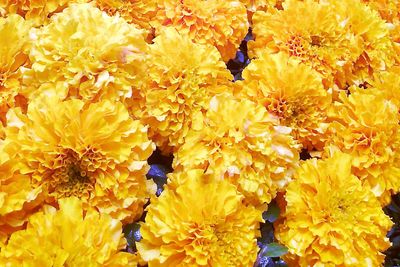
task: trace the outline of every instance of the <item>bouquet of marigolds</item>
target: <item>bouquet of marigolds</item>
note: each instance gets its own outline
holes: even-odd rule
[[[0,0],[0,267],[160,266],[271,267],[348,266],[359,267],[400,266],[400,78],[400,0]]]

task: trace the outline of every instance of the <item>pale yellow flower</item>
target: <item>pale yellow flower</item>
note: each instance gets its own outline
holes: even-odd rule
[[[71,4],[68,8],[52,17],[49,24],[31,33],[33,40],[33,46],[30,52],[30,58],[32,62],[32,67],[24,72],[24,79],[25,89],[34,99],[37,95],[49,90],[52,91],[56,90],[61,99],[78,98],[88,102],[93,102],[103,99],[108,99],[112,101],[123,100],[137,93],[143,84],[146,76],[145,67],[147,48],[144,31],[137,28],[133,25],[126,22],[123,18],[116,16],[112,17],[90,4]]]

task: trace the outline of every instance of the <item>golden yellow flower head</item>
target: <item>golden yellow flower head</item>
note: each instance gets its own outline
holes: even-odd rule
[[[276,54],[262,54],[259,58],[252,61],[243,72],[243,86],[241,94],[258,103],[264,106],[268,112],[274,115],[278,118],[280,124],[293,129],[292,134],[302,144],[304,148],[312,149],[313,148],[322,149],[325,137],[327,125],[326,121],[328,109],[331,104],[331,94],[327,92],[324,88],[321,77],[318,72],[294,58],[288,56],[284,53]]]
[[[33,64],[31,69],[24,74],[24,81],[30,92],[35,95],[44,91],[56,89],[61,98],[79,98],[85,101],[97,101],[101,99],[119,100],[129,97],[143,84],[145,76],[145,67],[147,44],[144,39],[144,31],[138,29],[118,16],[111,17],[90,4],[72,4],[62,12],[53,16],[50,23],[33,33],[34,43],[30,55]]]
[[[392,40],[398,43],[400,42],[400,2],[397,0],[361,0],[374,10],[378,11],[382,18],[389,23],[388,25],[390,30],[390,34],[392,38]]]
[[[275,237],[290,250],[286,258],[291,266],[381,266],[385,257],[383,253],[391,244],[386,236],[393,223],[383,212],[379,203],[373,194],[363,187],[359,179],[351,173],[351,156],[339,152],[331,158],[323,160],[312,159],[304,162],[295,174],[295,180],[288,186],[285,197],[287,204],[285,211],[275,226]]]
[[[326,151],[328,156],[338,150],[350,154],[353,159],[353,173],[360,178],[364,185],[368,185],[384,205],[390,203],[390,195],[400,190],[400,139],[398,107],[390,101],[386,99],[385,94],[377,92],[377,89],[371,89],[351,88],[351,93],[348,97],[344,92],[340,95],[340,101],[334,103],[330,115],[332,122],[329,127],[330,137],[327,143]]]
[[[55,202],[60,198],[68,196],[76,196],[82,199],[85,207],[92,206],[97,208],[100,212],[110,214],[114,219],[127,220],[141,216],[142,207],[149,197],[146,184],[146,174],[148,170],[147,159],[154,149],[154,144],[147,138],[147,128],[138,121],[131,119],[127,110],[122,103],[105,100],[84,107],[84,102],[78,99],[61,102],[55,97],[44,96],[31,101],[26,115],[21,114],[15,109],[15,117],[10,126],[6,128],[6,138],[4,142],[4,151],[10,154],[15,153],[15,157],[19,162],[18,167],[22,173],[30,176],[31,183],[34,188],[40,188],[45,195],[47,202]]]
[[[202,170],[192,170],[181,174],[188,176],[185,183],[173,190],[167,187],[158,199],[154,198],[149,206],[145,221],[140,230],[143,239],[137,245],[140,256],[151,266],[250,266],[255,262],[258,250],[256,242],[256,238],[260,235],[258,228],[262,219],[260,211],[251,206],[245,206],[242,202],[242,196],[238,194],[235,187],[225,180],[209,182],[206,180],[216,180],[212,177],[207,177]]]
[[[127,22],[135,24],[146,30],[151,31],[150,21],[155,17],[157,5],[157,0],[95,0],[96,5],[103,11],[107,13],[112,16],[117,14],[124,18]]]
[[[19,94],[21,90],[20,89],[21,74],[20,67],[24,65],[28,60],[29,33],[30,26],[21,16],[13,14],[15,15],[10,15],[6,18],[0,17],[0,48],[1,46],[0,55],[0,123],[6,124],[6,113],[10,107],[18,106],[24,106],[21,101],[23,97]]]
[[[30,21],[36,26],[40,26],[48,22],[49,19],[54,13],[62,11],[63,8],[67,7],[69,2],[73,2],[70,0],[0,0],[0,12],[2,8],[6,14],[18,14],[22,16],[26,19]],[[80,1],[76,0],[74,1]]]
[[[40,195],[42,189],[31,186],[30,181],[30,177],[21,173],[18,169],[18,165],[16,161],[12,159],[0,149],[0,153],[2,153],[2,159],[0,159],[0,248],[2,242],[4,243],[12,232],[23,228],[28,216],[32,214],[41,203],[42,199]]]
[[[217,47],[222,56],[223,60],[227,61],[235,56],[237,50],[241,42],[246,35],[248,30],[248,25],[246,8],[240,0],[224,0],[226,1],[214,0],[201,1],[195,0],[162,0],[158,2],[158,10],[153,24],[157,31],[163,26],[170,26],[175,28],[180,32],[188,34],[193,41],[204,44],[211,44]]]
[[[182,35],[172,28],[166,28],[154,41],[150,48],[149,71],[149,84],[145,88],[145,105],[142,109],[137,104],[133,113],[150,125],[150,132],[158,146],[164,151],[168,150],[167,146],[174,147],[182,144],[189,129],[201,129],[203,124],[203,114],[208,107],[211,97],[220,92],[230,90],[227,86],[231,84],[232,77],[216,48],[212,46],[193,43],[187,35]]]
[[[120,251],[125,248],[125,240],[122,234],[122,223],[106,214],[100,214],[95,209],[83,210],[81,201],[74,197],[62,199],[59,202],[59,211],[50,206],[46,206],[40,211],[30,217],[27,229],[16,232],[12,235],[8,243],[0,252],[0,264],[3,266],[37,266],[48,267],[55,266],[59,267],[64,266],[88,266],[92,267],[109,266],[136,266],[136,257],[132,254]]]
[[[299,59],[319,72],[323,75],[325,86],[330,87],[335,83],[341,88],[345,87],[347,83],[363,83],[370,73],[389,67],[394,64],[394,50],[385,21],[381,19],[378,13],[372,10],[358,0],[350,0],[346,1],[338,0],[321,1],[309,0],[302,1],[292,0],[286,0],[283,4],[283,10],[270,9],[266,12],[256,12],[253,18],[253,33],[256,41],[249,42],[251,56],[258,56],[265,50],[270,53],[281,51]]]
[[[370,79],[369,84],[375,89],[378,94],[383,93],[387,99],[394,103],[400,111],[400,66],[395,66],[385,71],[377,73]]]
[[[292,129],[278,125],[278,121],[270,116],[263,107],[256,104],[247,99],[237,100],[228,94],[224,94],[212,98],[210,107],[205,116],[205,124],[202,129],[188,132],[185,142],[174,155],[174,169],[185,172],[190,169],[200,168],[213,175],[217,180],[224,179],[234,184],[245,197],[247,203],[251,203],[257,206],[270,202],[275,196],[278,191],[283,190],[287,183],[291,180],[293,171],[298,162],[298,145],[289,134]],[[174,184],[184,183],[181,176],[176,175],[170,182]]]

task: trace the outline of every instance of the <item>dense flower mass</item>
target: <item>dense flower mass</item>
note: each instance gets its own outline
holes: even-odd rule
[[[394,266],[400,262],[400,49],[400,0],[0,0],[0,266],[10,267],[63,266],[173,266],[287,266],[294,267]]]
[[[8,235],[15,231],[23,228],[28,216],[35,212],[36,208],[40,205],[42,199],[41,194],[41,190],[39,187],[35,188],[30,183],[30,177],[21,173],[15,160],[3,154],[0,160],[0,246],[1,248],[1,243],[7,241]]]
[[[384,69],[394,64],[394,48],[389,36],[388,28],[384,21],[379,14],[356,0],[343,1],[337,0],[323,1],[307,0],[303,1],[287,0],[283,3],[283,10],[272,9],[265,12],[257,12],[253,17],[253,33],[256,40],[250,44],[252,56],[258,56],[266,50],[270,53],[281,51],[299,59],[304,63],[309,65],[323,75],[326,87],[331,87],[334,83],[342,89],[348,83],[362,84],[371,72]]]
[[[147,139],[147,128],[138,121],[132,120],[122,103],[113,103],[107,100],[84,107],[84,102],[80,100],[72,100],[61,102],[55,97],[41,97],[36,99],[30,104],[26,115],[21,114],[17,109],[12,125],[7,129],[3,152],[8,153],[19,161],[15,168],[19,168],[20,172],[30,177],[30,184],[44,193],[47,202],[55,202],[61,197],[76,196],[82,199],[85,207],[93,206],[103,213],[107,213],[121,220],[140,217],[143,206],[147,199],[148,195],[145,175],[148,169],[146,161],[153,151],[153,143]]]
[[[227,94],[214,97],[211,101],[210,107],[205,116],[205,124],[203,129],[196,131],[190,131],[187,136],[185,144],[174,154],[174,169],[183,171],[195,168],[201,168],[214,175],[217,180],[223,179],[231,181],[245,197],[247,201],[257,205],[270,202],[275,196],[277,191],[283,190],[286,184],[290,181],[293,170],[297,164],[298,158],[297,144],[289,134],[291,129],[283,126],[279,126],[277,121],[262,107],[246,99],[238,100]],[[180,175],[177,180],[172,179],[171,183],[183,183]]]
[[[361,179],[363,184],[368,185],[377,197],[380,197],[382,202],[387,205],[390,200],[390,195],[400,190],[400,161],[399,157],[400,145],[400,140],[398,107],[390,101],[386,99],[384,94],[376,92],[372,89],[363,89],[353,88],[350,95],[346,96],[343,92],[340,96],[340,101],[334,103],[330,116],[333,121],[328,130],[332,133],[328,142],[327,153],[331,154],[338,150],[350,154],[353,159],[353,171],[355,175]]]
[[[58,266],[106,266],[121,267],[136,264],[136,259],[134,255],[120,251],[124,246],[125,241],[122,236],[122,226],[120,222],[105,214],[99,214],[95,209],[90,209],[84,212],[82,208],[82,203],[76,198],[60,199],[60,209],[58,210],[50,206],[46,206],[40,211],[30,217],[27,229],[19,231],[13,234],[8,243],[0,252],[0,262],[1,266],[41,266],[45,267]]]
[[[101,0],[95,0],[96,5],[102,10],[112,16],[118,14],[128,22],[137,25],[151,33],[151,27],[150,22],[153,20],[156,13],[157,0]]]
[[[187,35],[180,34],[172,28],[168,28],[156,38],[150,48],[149,76],[149,84],[145,88],[145,108],[136,108],[140,105],[134,105],[133,109],[137,109],[137,116],[142,118],[144,122],[150,125],[150,131],[156,143],[165,151],[169,150],[168,147],[175,147],[182,144],[187,133],[191,128],[199,130],[203,127],[203,114],[208,107],[211,99],[215,94],[230,90],[229,86],[233,77],[226,68],[217,50],[213,46],[193,43]]]
[[[296,172],[294,182],[288,186],[285,197],[287,204],[281,219],[276,225],[276,236],[278,240],[288,247],[290,253],[287,257],[290,266],[380,266],[385,258],[382,252],[391,245],[385,235],[392,225],[391,220],[382,211],[379,203],[371,192],[365,189],[357,177],[351,174],[351,156],[343,154],[336,154],[331,158],[324,160],[313,159],[305,162]]]
[[[188,176],[184,184],[173,190],[167,188],[158,199],[153,200],[149,207],[145,223],[141,226],[142,241],[137,244],[140,256],[152,266],[250,266],[256,260],[257,248],[256,239],[259,235],[258,225],[262,220],[260,211],[250,206],[245,206],[242,202],[242,196],[238,194],[235,187],[226,181],[219,181],[209,182],[215,179],[204,174],[202,170],[194,170],[181,174]]]
[[[158,2],[158,10],[153,24],[159,31],[162,26],[170,26],[175,28],[180,32],[188,34],[192,40],[202,44],[210,44],[217,47],[225,62],[234,57],[237,50],[242,40],[247,33],[248,29],[247,13],[244,5],[238,0],[227,0],[223,1],[217,0],[200,1],[196,0],[162,0]]]
[[[34,25],[39,26],[48,22],[48,18],[54,14],[60,11],[67,6],[70,0],[15,0],[0,0],[0,16],[2,12],[4,15],[13,14],[17,14],[24,17],[26,19],[32,21]]]
[[[366,3],[368,6],[377,11],[378,11],[382,18],[389,23],[391,37],[395,42],[400,43],[400,2],[396,0],[362,0],[362,2]]]
[[[20,15],[11,15],[6,18],[0,18],[0,68],[0,124],[6,125],[6,113],[10,107],[18,106],[25,107],[25,99],[20,93],[21,74],[20,69],[21,66],[25,65],[28,60],[29,38],[29,33],[30,25]]]
[[[242,95],[264,106],[268,112],[276,116],[279,120],[279,124],[291,128],[293,136],[306,148],[311,149],[316,148],[321,149],[324,142],[327,125],[326,119],[328,109],[331,103],[331,94],[326,91],[323,86],[322,79],[319,73],[297,60],[282,53],[272,55],[266,54],[261,55],[258,59],[252,61],[243,73],[244,82],[243,83]]]
[[[32,67],[24,72],[24,81],[26,85],[26,90],[34,97],[44,91],[55,89],[61,98],[79,98],[85,101],[97,101],[101,99],[117,100],[130,97],[143,84],[145,76],[145,65],[147,46],[144,32],[119,17],[111,17],[89,4],[74,4],[52,17],[49,24],[37,30],[32,32],[33,46],[30,52],[30,58],[32,62]]]

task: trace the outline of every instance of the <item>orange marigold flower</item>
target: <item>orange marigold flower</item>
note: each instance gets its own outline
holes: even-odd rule
[[[381,70],[393,65],[395,52],[389,34],[387,26],[378,13],[372,10],[358,0],[343,1],[339,0],[320,1],[310,0],[301,1],[293,0],[286,0],[283,4],[283,10],[270,9],[266,12],[258,11],[253,18],[253,33],[256,41],[249,42],[251,56],[258,56],[265,51],[272,53],[281,51],[299,59],[319,72],[323,75],[325,86],[330,88],[335,82],[341,89],[352,83],[362,84],[372,72]]]
[[[135,24],[146,30],[150,33],[151,29],[150,21],[153,19],[156,13],[157,5],[157,0],[99,0],[95,0],[96,5],[103,11],[107,13],[112,16],[117,14],[124,18],[127,22]]]
[[[142,109],[139,105],[134,105],[132,112],[139,118],[143,118],[146,124],[150,125],[150,133],[156,143],[163,151],[167,151],[182,144],[189,129],[201,129],[203,125],[203,114],[208,107],[211,97],[218,93],[229,90],[228,86],[233,79],[216,48],[212,46],[193,43],[187,35],[181,35],[173,28],[166,28],[164,32],[156,38],[150,48],[150,55],[148,76],[150,80],[144,91],[145,99],[145,105]]]
[[[21,74],[20,67],[24,65],[28,60],[29,36],[28,34],[30,26],[20,15],[10,15],[6,18],[0,18],[0,45],[1,49],[0,54],[0,124],[6,124],[6,114],[10,107],[21,106],[25,108],[24,101],[22,101],[23,96],[20,95],[20,91]]]
[[[384,214],[379,203],[373,194],[363,187],[359,179],[351,173],[352,164],[350,155],[339,153],[330,158],[323,160],[312,159],[304,162],[295,174],[295,179],[287,188],[285,199],[287,203],[285,211],[275,225],[275,237],[289,249],[289,254],[284,257],[291,266],[381,266],[386,256],[382,253],[391,245],[386,235],[392,225],[390,218]]]
[[[329,155],[338,150],[350,154],[353,159],[353,173],[360,178],[363,184],[371,188],[373,193],[380,198],[383,205],[390,203],[390,195],[400,190],[400,139],[398,107],[386,98],[385,94],[377,92],[377,89],[371,89],[351,88],[351,93],[348,97],[344,92],[340,95],[340,101],[334,103],[333,107],[329,115],[332,121],[329,127],[330,137],[327,143],[326,154]]]
[[[56,202],[60,198],[68,196],[76,196],[84,200],[84,207],[92,206],[97,208],[100,212],[109,214],[114,218],[126,221],[141,216],[143,205],[147,202],[149,195],[145,176],[149,168],[147,163],[147,159],[155,148],[153,143],[147,138],[147,127],[143,126],[139,121],[131,119],[127,110],[122,103],[104,100],[85,107],[83,101],[75,99],[62,102],[57,98],[46,95],[31,102],[26,115],[21,114],[16,108],[14,118],[11,125],[7,127],[4,143],[3,153],[14,154],[19,163],[18,167],[21,173],[29,175],[32,186],[40,189],[45,195],[47,203]]]
[[[276,54],[264,54],[250,63],[243,72],[243,86],[241,94],[258,103],[264,106],[268,112],[276,116],[279,120],[280,124],[293,129],[292,134],[304,147],[310,150],[314,148],[318,149],[322,149],[324,144],[326,128],[328,124],[326,121],[328,109],[330,107],[332,100],[331,94],[327,92],[324,88],[321,77],[318,72],[294,58],[290,57],[283,53]]]
[[[205,116],[205,124],[202,129],[189,132],[184,143],[174,155],[174,170],[185,172],[190,169],[200,168],[213,175],[217,180],[224,179],[234,184],[245,197],[247,202],[257,206],[270,202],[276,195],[277,191],[281,191],[291,179],[293,171],[298,162],[299,155],[297,144],[289,134],[292,129],[277,125],[278,121],[270,116],[263,107],[256,104],[247,99],[237,100],[228,94],[212,97],[210,107]],[[172,175],[171,184],[181,184],[186,176]]]
[[[255,262],[258,250],[256,240],[259,235],[259,224],[262,220],[261,211],[251,206],[247,206],[242,203],[242,196],[238,194],[235,187],[225,180],[209,182],[206,181],[215,179],[204,174],[202,170],[193,170],[182,174],[188,176],[185,183],[174,190],[166,188],[159,198],[154,198],[149,206],[145,221],[140,230],[143,239],[137,245],[140,256],[151,266],[250,266]]]
[[[31,21],[35,26],[40,26],[48,22],[49,17],[50,17],[55,13],[62,11],[68,4],[71,0],[16,0],[0,0],[0,12],[2,8],[5,14],[18,14],[22,16],[26,19]]]
[[[175,28],[180,32],[189,34],[190,38],[201,44],[211,44],[217,47],[222,56],[223,60],[227,61],[235,56],[237,50],[241,42],[248,32],[248,26],[246,7],[238,0],[227,0],[223,1],[217,0],[208,0],[207,2],[195,0],[162,0],[158,2],[158,10],[153,24],[156,29],[156,33],[163,26],[171,26]]]
[[[122,234],[122,223],[106,214],[100,214],[95,209],[83,210],[81,201],[74,197],[59,200],[60,207],[59,211],[50,206],[45,206],[42,211],[38,212],[30,217],[27,229],[16,232],[12,235],[8,243],[0,252],[0,264],[3,266],[41,266],[45,267],[58,266],[111,266],[115,267],[130,266],[136,266],[137,262],[136,257],[132,254],[120,251],[125,248],[125,240]]]
[[[118,16],[111,17],[90,4],[74,4],[53,16],[49,24],[32,33],[34,40],[30,56],[33,67],[24,73],[24,81],[32,98],[44,91],[56,89],[61,98],[79,98],[85,101],[97,101],[101,99],[120,100],[131,96],[144,82],[145,76],[145,65],[147,49],[147,44],[144,39],[144,31],[138,29]]]

